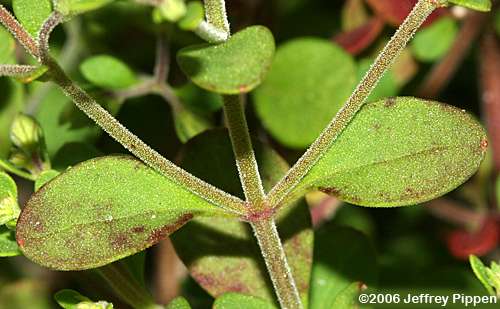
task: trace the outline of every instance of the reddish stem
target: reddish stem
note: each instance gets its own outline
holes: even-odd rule
[[[483,39],[481,43],[480,60],[480,77],[482,92],[483,112],[489,136],[489,140],[493,154],[494,167],[497,174],[500,170],[500,46],[494,33],[488,33]]]
[[[435,98],[448,83],[467,54],[472,43],[480,33],[482,27],[487,19],[487,15],[481,13],[471,12],[469,16],[464,21],[460,31],[453,45],[447,55],[436,65],[433,68],[422,84],[420,86],[417,92],[419,97],[426,98]]]

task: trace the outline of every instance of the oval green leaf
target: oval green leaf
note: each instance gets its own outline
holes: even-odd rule
[[[314,263],[311,283],[310,300],[310,309],[351,308],[351,307],[334,306],[336,304],[343,303],[347,303],[351,300],[354,294],[350,288],[355,281],[359,291],[360,283],[366,284],[372,286],[376,285],[378,280],[378,270],[376,254],[372,243],[364,234],[351,228],[335,226],[331,222],[325,226],[323,226],[315,232],[315,238]],[[342,294],[348,291],[352,292],[346,296]]]
[[[243,309],[276,309],[277,307],[266,301],[262,299],[256,297],[243,294],[235,293],[226,293],[216,299],[213,305],[212,309],[232,309],[236,308]]]
[[[274,62],[268,76],[261,86],[256,90],[254,95],[256,111],[263,124],[273,137],[286,146],[294,148],[305,148],[311,144],[342,106],[356,84],[356,69],[353,59],[342,48],[327,40],[308,38],[301,38],[286,43],[278,48]]]
[[[490,0],[448,0],[449,2],[450,3],[469,8],[474,10],[486,12],[491,10],[492,5]]]
[[[192,221],[171,237],[177,252],[188,268],[192,277],[212,296],[217,297],[228,292],[238,292],[259,297],[274,303],[275,297],[262,257],[254,236],[248,224],[234,220],[219,218],[200,218]],[[229,137],[226,130],[212,130],[199,135],[188,142],[183,152],[182,166],[197,176],[236,196],[243,196]],[[304,201],[300,200],[291,207],[280,213],[278,219],[278,230],[284,242],[284,247],[291,269],[304,304],[307,304],[307,296],[310,278],[313,236],[309,211]],[[265,189],[269,189],[288,170],[288,165],[276,152],[261,143],[254,142],[255,152]]]
[[[16,242],[15,237],[15,232],[11,230],[4,226],[0,226],[0,257],[6,257],[17,256],[22,254]]]
[[[2,42],[2,44],[0,44],[0,64],[11,64],[15,63],[14,55],[16,44],[14,39],[10,33],[4,28],[0,26],[0,42]]]
[[[81,72],[86,79],[92,83],[100,87],[110,89],[120,89],[129,87],[135,84],[137,81],[136,75],[125,63],[118,59],[108,55],[98,55],[87,59],[81,64],[80,69]]]
[[[203,44],[185,48],[180,51],[177,56],[178,62],[181,68],[188,77],[198,86],[207,90],[223,94],[236,94],[249,92],[259,85],[270,68],[275,48],[274,39],[271,32],[266,28],[262,26],[252,26],[241,31],[232,36],[227,42],[219,44]]]
[[[180,296],[175,298],[166,306],[166,308],[164,309],[191,309],[191,307],[189,303],[184,297]]]
[[[95,10],[110,3],[115,0],[55,0],[54,2],[57,10],[64,15],[71,16],[84,13],[88,11]]]
[[[33,37],[37,37],[40,30],[44,22],[48,18],[52,11],[52,4],[50,0],[13,0],[12,4],[15,15],[22,25]]]
[[[325,154],[310,171],[297,187],[294,194],[301,194],[309,190],[318,189],[356,205],[383,207],[418,204],[440,196],[452,190],[464,182],[475,173],[484,156],[487,146],[486,134],[480,124],[466,112],[445,104],[408,97],[399,97],[366,104]]]
[[[441,18],[429,26],[418,31],[411,43],[411,46],[413,53],[417,59],[427,62],[432,62],[438,60],[447,53],[455,41],[458,31],[458,27],[457,23],[453,18],[445,16]]]
[[[76,166],[61,174],[45,185],[31,197],[18,220],[17,231],[17,241],[24,254],[35,262],[47,267],[62,270],[74,270],[98,267],[143,250],[158,242],[196,216],[205,216],[224,215],[221,210],[152,170],[137,160],[130,157],[114,156],[90,160]]]

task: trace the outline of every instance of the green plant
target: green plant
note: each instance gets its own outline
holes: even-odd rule
[[[176,129],[181,140],[189,141],[181,168],[165,158],[132,133],[113,117],[113,103],[105,108],[73,81],[49,52],[49,39],[55,27],[79,14],[101,7],[111,1],[45,1],[13,0],[13,8],[19,22],[1,5],[0,21],[37,62],[29,65],[7,64],[0,66],[0,74],[26,82],[44,80],[53,82],[102,129],[137,157],[109,156],[88,160],[60,173],[54,170],[49,159],[51,149],[35,119],[19,115],[12,130],[13,156],[0,164],[7,172],[35,181],[36,190],[16,221],[20,209],[15,202],[16,191],[9,176],[4,175],[1,210],[8,228],[1,230],[3,255],[23,254],[40,265],[59,270],[79,270],[96,268],[126,302],[136,308],[157,308],[139,278],[130,272],[126,262],[111,263],[144,250],[176,231],[189,221],[194,223],[174,235],[174,241],[188,260],[197,254],[187,245],[190,241],[208,247],[198,235],[205,233],[225,233],[225,241],[237,248],[238,243],[252,243],[244,224],[250,225],[260,247],[241,248],[242,256],[262,255],[278,300],[282,308],[301,308],[309,303],[313,309],[321,303],[344,306],[359,292],[360,284],[351,282],[331,287],[337,293],[325,293],[319,279],[309,287],[311,272],[312,234],[302,199],[308,191],[319,190],[356,205],[376,207],[390,207],[419,204],[445,194],[460,185],[476,172],[487,149],[486,135],[480,124],[466,112],[444,104],[409,97],[387,98],[366,104],[372,91],[424,21],[435,9],[453,3],[481,10],[490,9],[489,1],[454,1],[420,0],[366,73],[345,104],[339,104],[334,118],[322,114],[322,106],[330,104],[331,96],[327,89],[342,84],[354,86],[355,68],[338,48],[313,39],[303,39],[284,46],[275,55],[275,43],[271,32],[263,26],[252,26],[231,35],[223,0],[206,0],[203,8],[194,2],[172,1],[137,1],[153,4],[157,21],[167,20],[195,33],[210,43],[183,48],[177,55],[178,65],[195,86],[220,95],[229,137],[222,130],[191,138],[211,126],[203,113],[193,111],[179,101],[183,94],[168,84],[164,39],[158,39],[157,58],[154,76],[139,77],[120,60],[104,55],[92,57],[81,64],[82,75],[94,85],[112,91],[117,100],[145,94],[157,94],[169,101],[175,113]],[[312,144],[291,168],[274,150],[251,140],[244,109],[245,95],[253,91],[257,111],[265,126],[282,144],[297,148]],[[239,259],[240,277],[250,294],[267,300],[236,294],[226,294],[216,299],[214,306],[223,308],[245,303],[250,308],[274,307],[273,297],[266,288],[265,280],[253,264]],[[324,63],[333,57],[339,62],[325,65],[325,73],[338,68],[346,75],[310,77],[308,68],[287,77],[287,70],[299,61]],[[205,271],[227,275],[224,267],[235,261],[225,261],[223,265],[201,259],[195,267]],[[300,99],[312,100],[310,113],[321,115],[313,121],[301,113]],[[74,307],[91,300],[70,291],[57,297],[71,297]],[[297,116],[312,124],[307,128],[293,129],[287,121]],[[239,279],[227,279],[223,282],[204,286],[211,294],[220,295],[226,282]],[[312,270],[315,278],[337,276],[319,267]],[[213,158],[215,166],[200,165],[196,156]],[[331,233],[343,233],[362,242],[364,238],[351,231],[338,230]],[[275,223],[280,223],[280,233],[288,236],[283,246]],[[217,106],[221,103],[216,96],[208,105]],[[293,83],[283,86],[280,81],[288,77]],[[323,122],[329,123],[317,139]],[[234,156],[236,167],[226,164]],[[276,117],[290,110],[290,117]],[[13,243],[13,227],[19,248]],[[179,299],[179,308],[189,306]],[[210,148],[217,144],[215,157]],[[335,102],[348,95],[340,93]],[[92,129],[80,134],[93,135]],[[343,237],[331,242],[342,243]]]

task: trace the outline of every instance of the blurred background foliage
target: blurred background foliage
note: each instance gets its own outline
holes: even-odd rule
[[[500,260],[499,240],[500,230],[496,192],[500,193],[496,180],[500,166],[500,11],[496,7],[489,13],[478,13],[453,7],[440,10],[433,15],[382,80],[369,100],[393,96],[416,96],[444,102],[469,111],[482,120],[489,132],[491,152],[478,173],[471,180],[446,196],[420,206],[391,209],[371,209],[348,205],[317,191],[307,196],[316,233],[315,252],[316,262],[331,265],[337,270],[340,282],[362,281],[369,287],[391,292],[422,291],[439,295],[457,293],[484,295],[486,291],[475,277],[466,259],[470,253],[480,256],[484,262]],[[233,33],[255,23],[271,28],[278,45],[276,58],[267,81],[248,97],[247,110],[251,131],[255,136],[275,149],[292,165],[336,113],[377,54],[416,1],[410,0],[228,0],[228,10]],[[206,130],[223,126],[220,98],[188,83],[174,60],[179,48],[202,41],[194,35],[167,21],[150,7],[130,0],[113,2],[99,10],[78,16],[55,30],[51,43],[53,53],[70,75],[133,132],[169,159],[180,163],[187,141]],[[61,171],[79,162],[101,155],[127,152],[88,120],[53,84],[36,81],[0,78],[0,159],[12,159],[10,131],[14,117],[20,112],[34,116],[43,129],[47,152],[53,169]],[[93,272],[55,272],[40,268],[23,257],[0,258],[0,308],[56,308],[52,295],[62,288],[76,289],[92,299],[105,299],[113,302],[116,308],[127,308],[114,297],[105,283]],[[168,240],[146,252],[146,281],[159,302],[166,303],[177,295],[185,295],[194,308],[203,308],[212,303],[212,298],[189,277]],[[152,77],[158,53],[168,61],[168,92],[147,93],[140,87]],[[0,63],[31,63],[5,30],[0,27]],[[20,206],[33,191],[31,182],[17,177]],[[342,253],[349,255],[346,263],[334,257]],[[367,245],[357,249],[352,243],[352,238]],[[0,0],[9,9],[12,1]]]

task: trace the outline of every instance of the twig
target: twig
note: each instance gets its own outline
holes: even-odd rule
[[[240,179],[247,202],[256,210],[261,210],[265,208],[263,202],[265,198],[265,194],[261,180],[255,155],[250,137],[241,96],[237,95],[229,96],[223,96],[224,104],[224,113],[232,144]]]
[[[38,69],[36,66],[28,65],[15,65],[3,64],[5,65],[0,65],[0,76],[19,77],[21,77],[32,73]]]
[[[38,59],[39,57],[39,49],[37,44],[31,36],[20,24],[5,7],[0,4],[0,21],[6,28],[17,40],[25,49],[29,53],[34,57]]]

